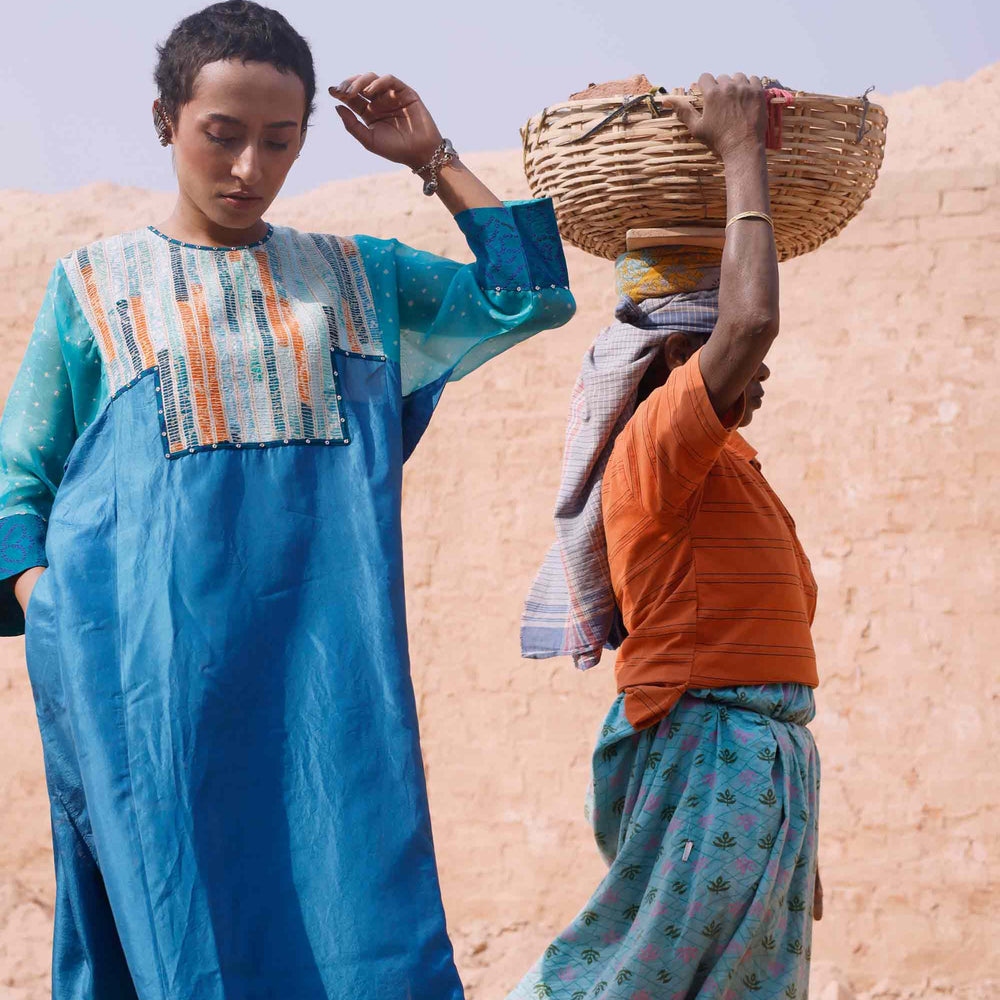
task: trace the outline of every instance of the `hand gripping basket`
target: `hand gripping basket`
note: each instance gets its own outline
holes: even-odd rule
[[[522,128],[524,165],[529,187],[536,197],[552,196],[563,239],[592,254],[613,259],[626,250],[626,234],[629,230],[698,227],[695,233],[725,226],[726,195],[722,160],[694,138],[661,97],[655,94],[633,103],[627,96],[572,101],[548,107]],[[774,231],[779,261],[813,250],[840,232],[861,208],[874,186],[883,159],[887,122],[885,111],[866,97],[850,98],[795,92],[793,98],[768,97],[781,108],[781,147],[767,150]],[[702,105],[697,87],[685,93],[700,112]],[[595,127],[618,110],[619,115],[599,129]],[[626,99],[633,107],[621,112]]]

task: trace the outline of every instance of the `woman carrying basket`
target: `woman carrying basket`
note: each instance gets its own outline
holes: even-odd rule
[[[229,0],[183,19],[160,50],[154,119],[161,141],[173,149],[178,185],[176,209],[165,221],[76,249],[57,264],[0,426],[3,634],[26,632],[26,652],[44,748],[57,874],[53,979],[55,1000],[360,1000],[461,1000],[441,905],[407,654],[400,528],[402,466],[428,423],[444,385],[535,333],[565,323],[575,310],[550,202],[502,204],[457,160],[416,93],[394,77],[365,74],[331,89],[346,130],[372,152],[414,169],[453,213],[477,260],[467,266],[382,239],[301,233],[262,219],[302,147],[316,89],[310,48],[279,13],[253,3]]]
[[[582,668],[595,665],[605,644],[620,646],[616,672],[619,693],[597,740],[587,812],[610,870],[589,901],[512,993],[509,1000],[745,998],[796,1000],[807,995],[812,921],[823,912],[817,865],[818,755],[809,729],[818,678],[810,633],[816,586],[790,517],[761,474],[755,452],[738,433],[760,407],[769,370],[763,360],[778,331],[778,277],[764,145],[766,110],[758,78],[702,76],[703,115],[681,98],[668,98],[690,131],[724,160],[729,221],[722,259],[708,251],[672,247],[626,253],[618,262],[619,320],[599,337],[588,354],[574,396],[557,515],[559,539],[533,586],[521,628],[525,656],[572,654]]]

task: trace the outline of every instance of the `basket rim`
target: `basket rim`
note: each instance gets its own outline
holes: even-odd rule
[[[548,106],[528,118],[529,123],[542,116],[565,110],[587,111],[619,107],[626,97],[632,98],[642,96],[638,94],[608,95],[601,97],[559,102]],[[863,94],[849,97],[796,90],[792,92],[797,103],[796,111],[800,100],[819,103],[852,104],[864,106]],[[686,97],[697,107],[702,103],[702,94],[688,91],[681,93],[668,92],[663,95],[650,95],[654,101],[665,105],[665,111],[673,111],[663,100],[664,97]],[[869,114],[876,111],[885,114],[885,107],[868,99]]]

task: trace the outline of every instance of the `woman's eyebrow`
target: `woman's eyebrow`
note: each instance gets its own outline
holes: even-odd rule
[[[234,125],[246,125],[243,121],[237,118],[220,113],[210,113],[207,117],[210,121]],[[298,127],[300,123],[294,120],[286,120],[282,121],[269,123],[264,127],[269,128],[279,128]]]

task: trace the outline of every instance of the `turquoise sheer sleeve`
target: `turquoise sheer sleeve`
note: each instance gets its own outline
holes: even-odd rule
[[[32,566],[46,566],[45,545],[46,523],[68,457],[79,434],[93,420],[106,397],[99,354],[89,327],[60,263],[53,271],[22,363],[14,380],[0,422],[0,635],[22,635],[24,627],[23,613],[13,593],[13,577]]]
[[[564,325],[576,311],[569,287],[565,260],[550,199],[506,203],[503,207],[471,209],[455,217],[476,259],[465,265],[394,242],[357,237],[379,310],[387,356],[400,363],[403,396],[462,377],[493,357],[542,330]]]

